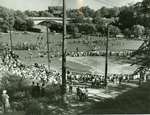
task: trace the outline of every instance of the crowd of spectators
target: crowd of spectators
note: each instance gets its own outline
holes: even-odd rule
[[[32,93],[31,95],[36,98],[44,95],[44,88],[45,86],[50,84],[57,85],[57,84],[61,85],[61,74],[58,72],[54,71],[48,72],[48,71],[47,67],[43,64],[42,65],[37,63],[34,64],[29,66],[25,65],[20,59],[19,61],[19,56],[14,53],[15,52],[9,51],[4,51],[3,55],[0,59],[1,59],[0,68],[0,73],[9,72],[12,74],[15,74],[29,81],[29,85],[31,85],[32,89]],[[88,95],[88,92],[87,88],[104,88],[105,84],[105,79],[104,75],[98,75],[90,73],[79,73],[75,72],[67,71],[67,83],[69,87],[69,91],[70,93],[74,92],[72,90],[75,86],[76,90],[76,93],[79,100],[83,100],[87,99]],[[107,77],[107,81],[110,83],[117,84],[121,84],[123,81],[127,82],[131,79],[133,79],[132,75],[124,74],[109,74]]]

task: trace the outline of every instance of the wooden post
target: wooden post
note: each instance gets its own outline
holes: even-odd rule
[[[66,0],[63,0],[63,30],[62,45],[62,96],[64,104],[66,101],[66,53],[65,49],[66,51],[65,45],[66,31]]]
[[[105,86],[107,86],[107,81],[108,67],[108,47],[109,33],[109,25],[107,25],[107,35],[106,40],[107,38],[106,43],[106,49],[105,62]]]
[[[47,30],[47,52],[48,64],[48,70],[50,73],[50,56],[49,52],[50,54],[49,42],[49,38],[48,25],[46,26]]]
[[[10,44],[10,48],[11,52],[13,49],[12,46],[13,48],[12,43],[12,39],[11,26],[9,21],[9,32]]]

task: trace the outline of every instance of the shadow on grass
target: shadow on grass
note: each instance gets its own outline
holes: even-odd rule
[[[120,95],[114,99],[110,98],[111,99],[105,99],[105,100],[101,102],[97,102],[89,107],[88,109],[83,112],[83,114],[115,114],[138,114],[146,114],[150,113],[150,82],[148,82],[139,87],[135,88],[124,93]]]
[[[17,112],[5,113],[6,114],[2,113],[0,115],[25,115],[25,112],[21,111],[19,112]]]

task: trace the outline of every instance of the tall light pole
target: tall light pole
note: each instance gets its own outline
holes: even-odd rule
[[[107,31],[106,44],[106,50],[105,63],[105,86],[107,86],[107,78],[108,74],[107,76],[108,72],[108,49],[109,35],[109,25],[107,25]]]
[[[62,94],[63,102],[67,101],[66,100],[65,98],[66,96],[66,50],[65,45],[66,31],[66,0],[63,0],[63,31],[62,46],[62,87],[61,91],[62,89]]]

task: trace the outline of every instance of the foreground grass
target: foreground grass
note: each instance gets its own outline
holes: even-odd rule
[[[114,99],[107,99],[101,102],[98,102],[93,105],[89,107],[90,108],[82,113],[87,114],[119,114],[146,114],[150,113],[150,81],[141,86],[128,91],[120,95]]]

